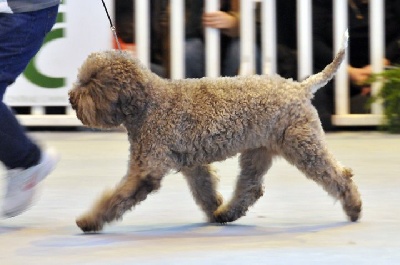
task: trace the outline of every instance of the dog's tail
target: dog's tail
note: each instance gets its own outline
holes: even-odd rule
[[[323,69],[322,71],[307,78],[304,81],[300,82],[301,85],[308,88],[313,94],[320,88],[326,85],[333,77],[340,66],[342,62],[345,58],[345,54],[348,42],[349,34],[348,35],[348,30],[346,30],[341,48],[336,55],[332,62]]]

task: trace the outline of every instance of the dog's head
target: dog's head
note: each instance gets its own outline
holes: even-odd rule
[[[69,99],[73,109],[76,110],[77,117],[81,120],[84,125],[97,128],[113,128],[121,125],[127,115],[133,115],[130,110],[137,109],[135,105],[135,87],[140,86],[143,91],[142,83],[143,77],[141,66],[137,64],[136,60],[127,52],[115,51],[109,51],[94,53],[89,56],[80,68],[77,79],[69,93]]]

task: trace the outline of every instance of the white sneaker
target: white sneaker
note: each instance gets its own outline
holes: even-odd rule
[[[7,171],[7,188],[5,197],[3,203],[3,216],[8,217],[13,217],[19,215],[30,207],[33,202],[37,184],[50,174],[59,160],[59,156],[55,150],[50,149],[43,152],[39,164],[26,169],[13,169]]]

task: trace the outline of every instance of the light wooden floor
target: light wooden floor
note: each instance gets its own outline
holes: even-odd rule
[[[54,173],[45,182],[39,201],[29,211],[18,217],[0,220],[0,264],[57,264],[230,264],[297,264],[400,264],[400,135],[392,135],[376,132],[344,132],[327,134],[327,143],[339,161],[352,168],[363,199],[363,215],[359,223],[347,223],[339,202],[335,202],[318,186],[304,177],[299,171],[282,160],[276,160],[265,180],[266,192],[246,216],[229,225],[210,225],[204,222],[204,216],[195,204],[183,178],[179,173],[169,175],[163,180],[161,191],[149,196],[147,200],[125,215],[124,220],[105,227],[103,233],[87,235],[82,234],[75,224],[75,218],[89,207],[98,194],[108,187],[112,187],[124,175],[128,157],[128,146],[126,135],[121,132],[37,132],[30,135],[47,145],[57,148],[63,157]],[[215,164],[221,177],[219,189],[226,199],[230,197],[237,172],[237,158]]]

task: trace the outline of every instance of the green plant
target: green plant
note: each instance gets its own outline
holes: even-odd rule
[[[373,75],[369,81],[371,82],[380,81],[382,82],[382,88],[376,95],[371,97],[370,103],[382,100],[383,107],[384,111],[385,121],[383,128],[389,132],[394,133],[400,133],[400,67],[396,67],[389,69],[385,70],[381,73]]]

